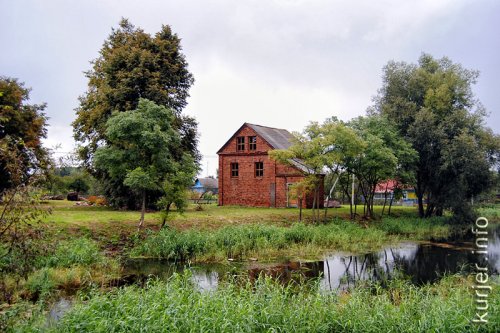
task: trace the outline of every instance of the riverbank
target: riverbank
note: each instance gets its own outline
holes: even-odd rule
[[[158,231],[159,217],[157,213],[147,213],[146,231],[137,234],[134,218],[138,212],[125,212],[96,207],[80,207],[65,202],[54,204],[52,214],[43,222],[47,225],[46,236],[42,241],[43,254],[34,261],[31,273],[22,278],[13,274],[3,274],[1,287],[0,330],[8,330],[24,321],[44,316],[50,305],[60,298],[79,299],[103,299],[108,292],[116,293],[119,286],[138,283],[149,285],[148,277],[142,274],[143,266],[138,267],[137,276],[128,276],[124,264],[131,256],[166,259],[184,264],[197,262],[201,263],[274,262],[288,262],[292,265],[282,267],[293,276],[295,260],[312,259],[321,258],[325,253],[340,252],[359,254],[377,251],[391,244],[398,244],[402,241],[423,241],[444,239],[458,231],[443,218],[421,220],[415,217],[415,211],[404,207],[394,210],[395,216],[376,221],[352,221],[343,219],[341,210],[330,210],[330,220],[327,224],[296,223],[295,210],[228,207],[209,207],[200,212],[192,208],[184,216],[177,216],[169,223],[169,229]],[[239,275],[248,276],[252,274],[273,276],[282,274],[273,267],[269,273],[255,264],[251,273],[231,267],[229,276]],[[334,265],[336,258],[324,263],[332,267],[318,269],[316,277],[327,274],[328,278],[338,275]],[[350,268],[371,269],[364,259],[357,266],[349,266],[346,270],[346,277],[338,276],[339,284],[343,284],[345,279],[349,282]],[[498,222],[498,208],[491,207],[484,210],[492,223]],[[214,291],[226,288],[227,278],[221,279],[218,275]],[[383,260],[385,255],[366,255],[366,261]],[[310,265],[302,265],[310,273]],[[353,256],[353,261],[360,259]],[[31,331],[25,326],[23,330]]]
[[[173,276],[167,283],[152,281],[144,287],[131,286],[105,294],[95,295],[86,301],[78,301],[73,308],[56,323],[50,326],[44,326],[44,318],[35,316],[32,321],[18,327],[19,331],[74,332],[265,332],[273,331],[294,332],[471,332],[495,332],[500,324],[500,313],[492,310],[488,324],[478,325],[471,322],[474,317],[475,306],[470,290],[473,283],[470,279],[454,276],[446,277],[436,284],[416,287],[401,279],[391,281],[389,285],[383,287],[376,283],[369,283],[348,293],[338,294],[320,292],[314,284],[296,285],[282,285],[272,279],[263,277],[252,283],[236,280],[225,283],[212,292],[203,292],[193,287],[187,274]],[[496,280],[490,300],[493,310],[500,305],[500,293],[496,292],[499,284]]]
[[[224,262],[228,260],[245,260],[249,259],[267,261],[277,258],[317,258],[326,252],[336,251],[340,252],[361,253],[371,252],[379,249],[384,245],[397,243],[403,240],[426,240],[434,238],[440,238],[448,236],[452,227],[446,223],[446,218],[437,218],[422,220],[404,217],[400,218],[386,218],[381,221],[375,221],[369,225],[342,219],[334,219],[325,224],[316,225],[297,223],[287,226],[266,225],[262,223],[238,226],[228,226],[211,231],[192,230],[180,231],[170,228],[148,234],[136,241],[131,253],[131,257],[145,257],[178,261],[207,262]]]

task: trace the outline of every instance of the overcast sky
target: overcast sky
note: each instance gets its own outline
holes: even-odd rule
[[[310,121],[320,121],[334,115],[344,120],[364,114],[381,85],[382,67],[390,60],[416,62],[423,51],[437,57],[446,56],[468,68],[480,71],[479,82],[473,87],[476,95],[490,113],[487,123],[496,133],[500,132],[499,94],[500,62],[500,1],[491,0],[359,1],[286,1],[153,1],[102,1],[0,0],[0,75],[18,78],[32,88],[31,101],[37,103],[48,102],[46,112],[50,119],[47,146],[62,145],[58,152],[67,152],[74,148],[71,123],[74,119],[79,96],[85,92],[87,84],[83,72],[90,69],[90,61],[96,58],[104,41],[123,16],[152,35],[167,23],[182,40],[183,50],[195,79],[185,111],[199,121],[200,150],[204,156],[202,175],[214,174],[217,163],[216,152],[237,129],[245,122],[299,131]]]

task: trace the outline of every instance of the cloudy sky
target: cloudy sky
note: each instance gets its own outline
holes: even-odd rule
[[[87,82],[82,72],[91,68],[89,62],[96,57],[104,41],[123,16],[152,35],[167,23],[181,37],[183,50],[195,79],[186,113],[197,118],[201,135],[199,147],[204,157],[202,175],[214,174],[217,162],[216,152],[242,123],[247,122],[299,131],[311,120],[320,121],[333,115],[345,120],[363,114],[381,85],[382,67],[390,60],[416,62],[423,51],[437,57],[446,56],[470,69],[480,70],[481,75],[473,90],[490,113],[487,123],[496,133],[500,132],[500,100],[499,96],[500,60],[500,1],[490,0],[359,1],[293,0],[267,1],[192,1],[144,0],[140,1],[0,0],[0,75],[18,78],[32,88],[31,101],[35,103],[47,102],[50,127],[46,145],[50,147],[60,144],[59,154],[70,151],[74,148],[71,123],[74,119],[78,96],[85,93]]]

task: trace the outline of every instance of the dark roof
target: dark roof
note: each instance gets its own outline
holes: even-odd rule
[[[219,150],[217,153],[220,153],[231,141],[240,131],[243,127],[247,126],[254,130],[260,137],[264,140],[274,149],[288,149],[291,145],[290,139],[294,136],[290,132],[284,129],[280,129],[253,124],[248,123],[244,123],[231,137]]]
[[[218,188],[218,180],[213,178],[198,178],[198,180],[204,188],[211,188],[213,189]]]
[[[275,149],[288,149],[291,145],[291,140],[293,136],[290,132],[284,129],[273,128],[259,125],[246,123],[252,129],[268,143]]]
[[[251,128],[264,140],[274,149],[288,149],[292,144],[291,140],[293,136],[290,132],[284,129],[281,129],[270,127],[247,123],[244,123],[223,146],[219,149],[218,153],[220,153],[241,129],[245,126],[247,126]],[[289,160],[290,164],[299,170],[305,173],[311,173],[314,171],[306,165],[302,160],[298,159]]]

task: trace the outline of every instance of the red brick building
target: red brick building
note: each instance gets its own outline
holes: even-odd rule
[[[290,185],[303,179],[309,168],[299,160],[291,160],[291,165],[285,165],[270,159],[268,155],[269,151],[275,149],[287,149],[291,144],[292,134],[286,130],[244,123],[236,132],[222,147],[217,153],[219,157],[219,205],[235,205],[265,207],[297,207],[297,200],[293,200],[289,192]],[[311,193],[303,203],[303,207],[312,208],[313,196]],[[322,207],[324,195],[323,181],[321,181],[320,192],[320,204]]]

